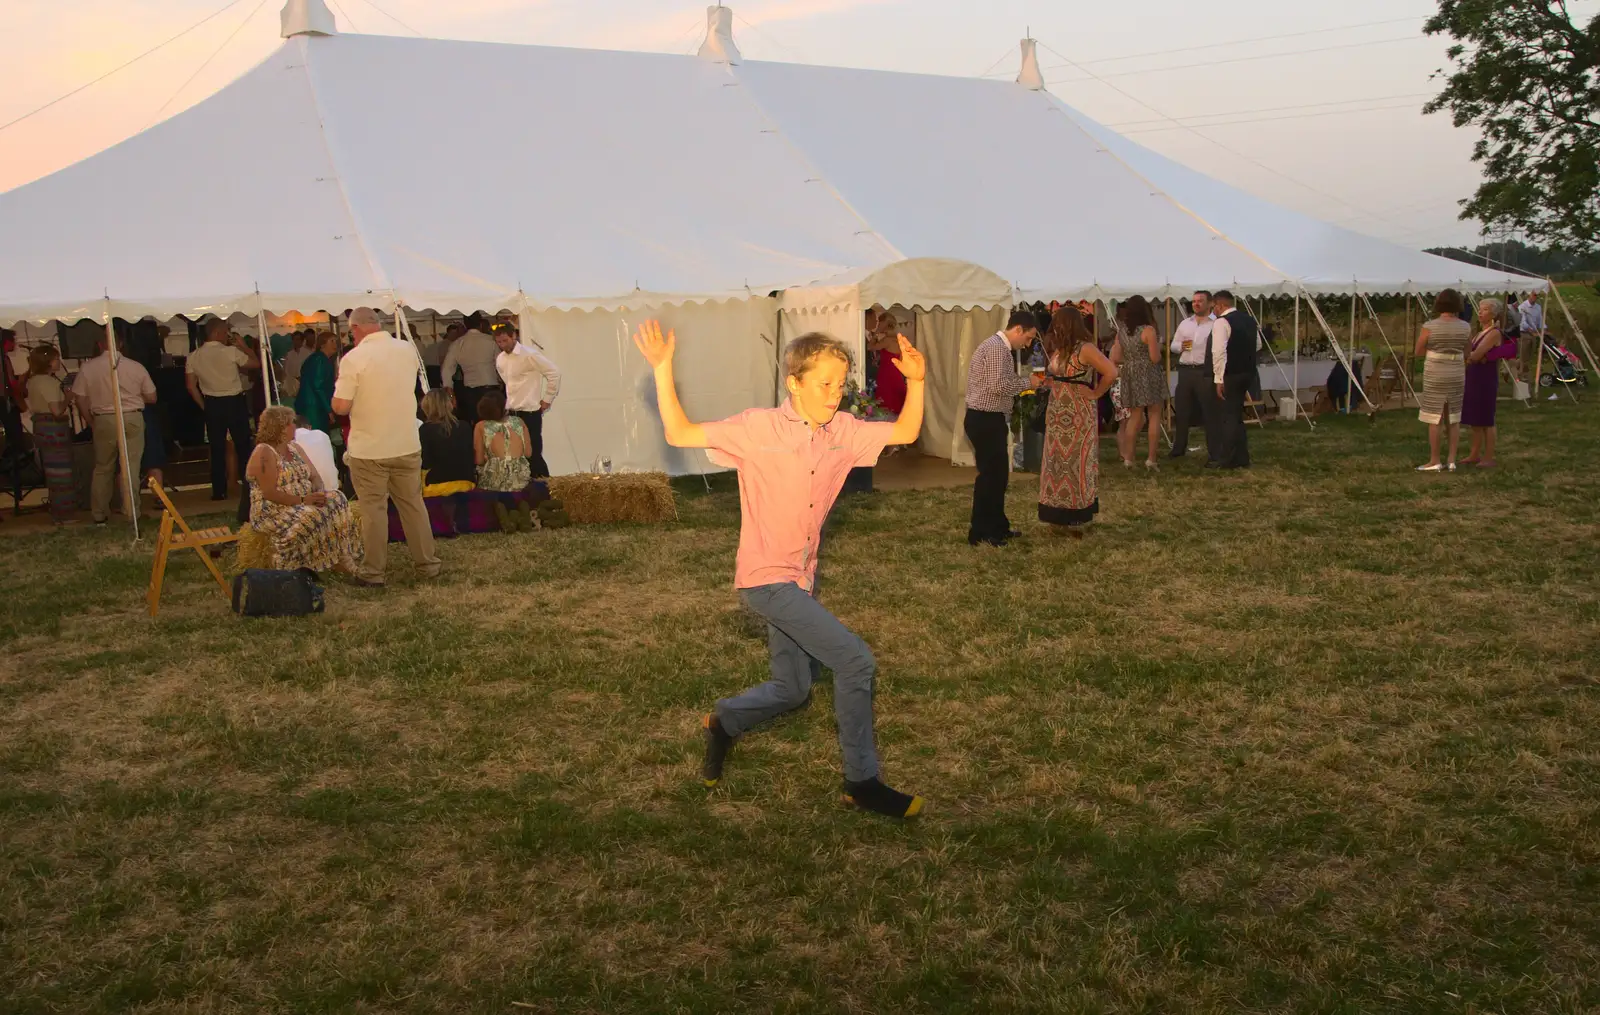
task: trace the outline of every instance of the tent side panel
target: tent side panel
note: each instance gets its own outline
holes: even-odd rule
[[[689,417],[696,421],[718,420],[752,407],[771,407],[777,301],[769,297],[753,297],[743,301],[665,306],[646,311],[530,311],[523,316],[523,335],[539,345],[562,371],[562,391],[544,426],[544,457],[556,476],[590,470],[596,458],[607,457],[615,470],[664,471],[674,476],[719,471],[701,451],[673,448],[665,443],[652,373],[632,343],[632,333],[644,320],[654,318],[677,335],[675,370],[678,394]]]

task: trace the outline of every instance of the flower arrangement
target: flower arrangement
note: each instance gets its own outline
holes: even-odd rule
[[[865,421],[882,420],[888,415],[879,401],[871,395],[861,390],[860,386],[854,378],[850,378],[847,383],[845,395],[841,402],[840,408]]]
[[[1038,393],[1036,389],[1028,389],[1015,396],[1012,409],[1011,426],[1014,436],[1020,438],[1024,428],[1032,419],[1038,403]]]

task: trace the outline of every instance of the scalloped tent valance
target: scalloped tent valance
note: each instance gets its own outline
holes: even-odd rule
[[[861,269],[785,291],[780,297],[780,309],[794,313],[829,312],[846,307],[862,309],[874,306],[956,310],[1009,307],[1016,301],[1010,283],[982,266],[945,258],[912,258],[874,269]]]

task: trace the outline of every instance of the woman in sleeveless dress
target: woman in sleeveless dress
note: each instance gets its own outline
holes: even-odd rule
[[[1128,413],[1117,434],[1119,454],[1125,467],[1133,469],[1140,430],[1147,430],[1147,454],[1144,468],[1153,471],[1158,468],[1157,455],[1159,427],[1163,407],[1169,392],[1167,375],[1161,364],[1160,348],[1152,310],[1144,297],[1135,295],[1119,303],[1114,318],[1116,338],[1110,361],[1118,367],[1122,409]]]
[[[1471,429],[1469,455],[1461,464],[1487,468],[1495,467],[1496,421],[1500,361],[1516,356],[1516,339],[1508,340],[1507,330],[1504,326],[1506,306],[1496,299],[1490,298],[1479,302],[1477,309],[1479,332],[1470,345],[1467,356],[1462,414],[1462,424]]]
[[[278,569],[310,568],[315,571],[337,570],[352,575],[364,549],[358,521],[346,498],[339,491],[324,491],[317,472],[304,450],[291,440],[295,427],[295,411],[287,406],[272,406],[263,412],[258,423],[257,444],[246,469],[251,499],[251,527],[272,537]]]
[[[1434,307],[1436,317],[1423,325],[1415,347],[1415,356],[1426,356],[1419,419],[1429,426],[1430,460],[1416,470],[1423,472],[1455,471],[1460,432],[1461,412],[1465,391],[1465,354],[1472,337],[1472,327],[1460,318],[1463,308],[1462,297],[1456,290],[1445,289],[1436,296]],[[1449,429],[1448,464],[1441,463],[1441,446],[1444,427]]]
[[[1118,376],[1117,367],[1099,351],[1078,309],[1068,304],[1054,313],[1044,341],[1048,372],[1040,388],[1048,393],[1044,455],[1041,469],[1039,519],[1079,539],[1098,512],[1098,402]]]

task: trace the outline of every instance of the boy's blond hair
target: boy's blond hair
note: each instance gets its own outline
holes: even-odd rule
[[[812,332],[803,335],[791,341],[785,349],[785,376],[800,380],[821,357],[833,357],[844,363],[848,370],[853,364],[853,358],[848,348],[843,342],[824,333]]]

